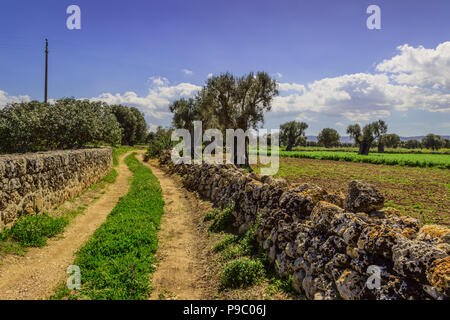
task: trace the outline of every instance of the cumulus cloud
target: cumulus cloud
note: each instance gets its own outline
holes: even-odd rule
[[[180,70],[185,74],[188,75],[194,74],[192,73],[194,72],[188,69],[184,69]]]
[[[8,95],[5,91],[0,90],[0,108],[4,108],[7,104],[14,103],[23,102],[27,102],[31,101],[30,97],[27,95],[16,96],[12,96]]]
[[[376,70],[382,72],[389,73],[394,80],[400,84],[427,86],[437,89],[441,89],[450,90],[450,41],[439,44],[435,49],[427,49],[422,46],[416,48],[412,47],[407,44],[397,47],[401,53],[390,59],[385,60],[376,66]]]
[[[335,118],[336,126],[343,126],[344,118],[350,121],[369,121],[389,117],[394,110],[401,111],[405,114],[409,109],[423,110],[431,112],[450,113],[450,42],[445,42],[432,49],[420,47],[415,48],[408,45],[398,46],[399,54],[376,65],[376,73],[363,73],[347,74],[331,78],[325,78],[309,83],[298,83],[278,82],[280,95],[274,98],[272,110],[274,118],[279,118],[288,116],[294,119],[309,121],[317,121],[324,117]],[[149,85],[148,93],[141,96],[131,90],[122,94],[105,93],[93,98],[94,101],[104,101],[110,104],[124,104],[137,107],[147,115],[159,119],[171,116],[167,106],[173,101],[183,97],[187,98],[194,96],[201,86],[186,82],[172,85],[166,77],[152,77],[147,80]],[[27,101],[31,99],[27,96],[10,96],[5,92],[0,90],[0,107],[12,102]],[[192,74],[191,70],[183,69],[184,74]],[[208,77],[212,76],[211,72]]]
[[[278,85],[278,88],[280,92],[287,91],[296,91],[301,93],[304,92],[305,88],[305,86],[301,84],[291,83],[281,83],[279,81]]]
[[[379,64],[376,69],[380,72],[374,74],[366,73],[351,74],[318,80],[306,85],[294,83],[279,83],[280,96],[274,99],[273,110],[277,112],[298,114],[300,118],[305,119],[309,117],[313,119],[320,115],[335,117],[343,116],[352,121],[366,121],[379,118],[388,118],[393,110],[406,111],[411,108],[435,112],[450,112],[450,95],[448,91],[450,87],[450,41],[439,45],[435,49],[413,48],[406,45],[399,47],[401,54]]]
[[[93,101],[103,101],[109,104],[122,104],[136,107],[149,116],[160,119],[169,115],[168,105],[173,101],[182,98],[192,97],[202,87],[189,83],[181,83],[171,86],[166,78],[158,77],[153,77],[149,78],[151,85],[147,95],[141,96],[132,91],[125,92],[124,94],[118,94],[104,93],[96,97],[90,99]]]

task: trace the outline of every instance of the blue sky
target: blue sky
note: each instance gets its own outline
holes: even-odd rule
[[[363,124],[381,118],[388,122],[390,130],[404,136],[421,135],[431,132],[446,135],[450,133],[450,0],[410,1],[319,0],[315,1],[258,0],[222,1],[211,0],[157,1],[52,0],[28,1],[2,1],[0,6],[0,106],[13,101],[43,98],[44,38],[50,38],[49,97],[55,99],[67,96],[95,99],[138,106],[145,114],[150,125],[170,125],[167,104],[177,98],[191,96],[202,86],[209,75],[229,71],[239,75],[252,71],[264,70],[280,81],[280,97],[274,100],[273,110],[266,115],[265,128],[276,128],[284,121],[296,119],[306,121],[310,126],[306,134],[317,134],[323,127],[334,127],[343,135],[347,125],[356,122]],[[81,9],[81,30],[67,30],[66,25],[66,7],[76,3]],[[369,30],[366,26],[367,6],[377,4],[381,10],[381,30]]]

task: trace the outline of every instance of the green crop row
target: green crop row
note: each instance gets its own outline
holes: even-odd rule
[[[355,152],[345,152],[337,151],[333,152],[327,151],[279,151],[279,155],[282,157],[301,158],[342,161],[356,162],[378,164],[407,166],[418,167],[435,167],[447,169],[450,169],[450,155],[442,154],[394,154],[372,153],[366,156],[364,155],[359,155]],[[267,151],[268,155],[270,155],[270,151]]]

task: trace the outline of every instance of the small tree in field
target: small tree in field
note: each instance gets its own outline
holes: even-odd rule
[[[438,150],[443,147],[444,142],[442,138],[438,135],[432,134],[428,134],[427,136],[422,139],[422,144],[425,148],[434,150]]]
[[[318,138],[318,142],[319,144],[324,146],[327,148],[334,146],[338,146],[340,142],[340,136],[338,132],[334,129],[330,128],[325,128],[319,133]]]
[[[355,140],[355,144],[359,145],[359,149],[358,154],[364,155],[368,155],[372,144],[375,141],[373,124],[365,125],[361,133],[361,128],[358,123],[354,125],[350,125],[347,129],[347,133]]]
[[[378,152],[383,154],[384,150],[384,142],[382,138],[386,133],[387,131],[387,124],[382,120],[378,120],[377,122],[373,122],[372,124],[372,128],[374,137],[378,142]]]
[[[292,121],[285,123],[280,126],[280,142],[286,145],[286,151],[291,151],[293,147],[297,146],[306,142],[305,131],[308,127],[308,126],[305,122]]]
[[[422,148],[422,145],[420,141],[413,139],[405,142],[405,144],[404,144],[407,149],[417,149]]]
[[[385,146],[389,148],[396,148],[400,145],[401,141],[401,139],[399,135],[395,134],[386,134],[381,137],[381,143]]]
[[[443,138],[443,148],[448,148],[446,149],[450,148],[450,139],[445,138],[444,140]]]

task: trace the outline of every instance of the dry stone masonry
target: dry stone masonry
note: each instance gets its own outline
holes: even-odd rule
[[[56,206],[67,200],[76,196],[93,184],[98,182],[112,169],[112,148],[90,148],[85,149],[11,155],[0,155],[0,231],[14,223],[21,214],[27,214],[40,213]]]
[[[374,187],[362,181],[351,182],[345,196],[341,193],[330,193],[319,187],[308,184],[288,185],[285,180],[246,172],[231,165],[187,165],[183,164],[173,165],[167,153],[159,161],[172,172],[181,175],[186,188],[197,192],[221,208],[234,204],[235,226],[241,233],[257,222],[257,237],[260,244],[267,253],[279,274],[292,277],[293,288],[311,299],[448,299],[450,295],[450,229],[436,225],[421,226],[417,220],[401,214],[393,208],[383,209],[384,198]],[[373,277],[379,277],[379,286]]]

